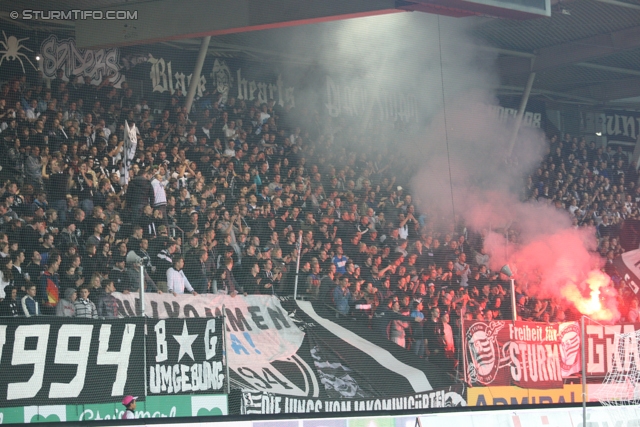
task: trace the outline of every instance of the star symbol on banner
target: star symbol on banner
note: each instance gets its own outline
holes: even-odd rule
[[[187,354],[195,361],[192,349],[192,343],[197,339],[198,334],[193,335],[189,335],[186,323],[186,321],[184,321],[182,333],[181,335],[173,335],[174,339],[179,343],[180,347],[178,362],[180,362],[183,356]]]

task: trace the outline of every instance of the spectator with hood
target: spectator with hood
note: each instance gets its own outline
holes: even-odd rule
[[[75,288],[68,287],[64,291],[64,298],[61,299],[56,307],[56,316],[63,317],[75,317],[75,308],[74,304],[77,298],[77,292]]]

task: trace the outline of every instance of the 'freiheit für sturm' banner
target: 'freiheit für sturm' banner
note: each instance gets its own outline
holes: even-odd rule
[[[144,397],[143,342],[143,319],[90,320],[86,319],[67,319],[55,317],[33,318],[0,318],[0,407],[45,405],[85,402],[114,402],[129,394]]]
[[[525,388],[553,389],[562,387],[561,347],[562,343],[558,324],[546,324],[525,322],[491,321],[493,322],[473,322],[465,326],[464,342],[467,380],[472,385],[494,386],[503,385],[515,385]]]

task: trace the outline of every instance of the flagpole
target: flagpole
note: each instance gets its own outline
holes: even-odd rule
[[[226,308],[224,303],[222,306],[222,327],[223,349],[223,354],[224,356],[227,385],[226,389],[227,393],[227,398],[230,393],[229,360],[229,354],[227,350],[226,325]]]
[[[298,286],[299,276],[300,261],[302,244],[302,237],[303,233],[301,229],[299,232],[299,237],[297,254],[296,271],[294,290],[294,299],[297,299]]]
[[[124,148],[124,157],[123,155],[124,160],[123,164],[124,168],[123,174],[124,184],[128,184],[128,161],[129,163],[128,157],[128,153],[129,155],[131,141],[130,140],[130,129],[127,121],[125,120]]]
[[[581,354],[582,359],[581,363],[582,367],[582,398],[583,420],[583,426],[587,426],[586,405],[586,398],[587,394],[586,387],[586,353],[585,330],[585,317],[584,314],[581,318],[581,339],[582,343]]]

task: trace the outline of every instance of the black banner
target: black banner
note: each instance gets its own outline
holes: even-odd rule
[[[242,391],[240,414],[320,413],[351,411],[369,411],[419,409],[466,405],[464,387],[453,384],[453,379],[438,367],[416,356],[411,352],[378,335],[368,328],[366,320],[336,319],[332,312],[323,312],[324,305],[281,298],[282,307],[287,311],[288,317],[301,330],[305,332],[305,337],[296,354],[284,360],[273,361],[268,364],[257,363],[231,371],[232,380]],[[236,408],[230,408],[231,413],[238,413]]]
[[[636,112],[620,110],[606,110],[604,114],[601,116],[603,133],[607,136],[609,141],[617,141],[635,143],[640,133],[640,114]]]
[[[613,260],[613,265],[620,279],[624,280],[627,286],[637,295],[640,291],[640,249],[636,249],[625,252]],[[640,221],[637,220],[638,224],[640,227]]]
[[[224,392],[226,380],[226,374],[223,363],[223,322],[221,318],[173,319],[155,320],[149,319],[147,325],[147,359],[149,395],[197,394],[202,393],[209,394],[217,392]]]
[[[143,319],[120,319],[112,320],[68,319],[52,317],[30,318],[0,318],[0,407],[46,405],[85,402],[116,402],[124,395],[144,396],[143,347]]]
[[[320,413],[341,412],[360,412],[427,409],[438,408],[467,406],[464,385],[455,385],[443,389],[433,390],[429,392],[417,393],[406,396],[383,397],[364,399],[321,399],[280,396],[269,393],[256,393],[246,392],[242,394],[241,409],[241,414],[249,415],[266,414]]]

